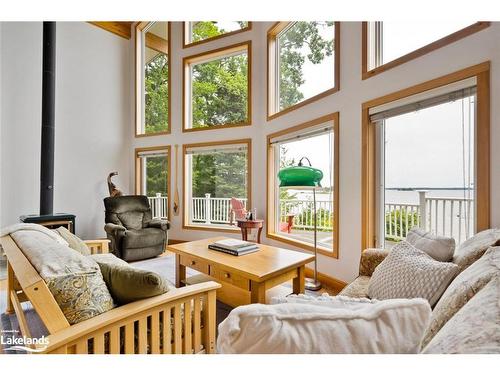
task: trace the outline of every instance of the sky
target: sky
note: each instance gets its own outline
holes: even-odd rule
[[[400,116],[386,121],[386,187],[464,187],[463,173],[462,114],[462,100]],[[385,33],[384,42],[384,62],[389,61],[471,24],[466,22],[420,22],[414,26],[407,23],[384,22]],[[291,157],[308,156],[316,167],[326,172],[329,167],[327,154],[328,149],[320,139],[310,139],[295,143],[293,149],[288,152]],[[309,63],[304,65],[306,82],[301,88],[306,98],[317,93],[317,88],[325,84],[327,75],[334,61],[327,64],[314,65]],[[471,175],[473,180],[473,148],[469,149],[469,140],[466,136],[465,141],[466,161],[465,176]],[[473,102],[469,104],[469,99],[465,99],[464,104],[466,130],[471,125],[469,121],[469,107],[471,107],[470,118],[474,119]],[[469,150],[470,154],[471,169],[469,172]]]

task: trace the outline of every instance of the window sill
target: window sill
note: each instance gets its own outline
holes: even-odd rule
[[[312,244],[298,240],[292,239],[286,236],[268,232],[266,235],[267,238],[282,242],[287,244],[292,245],[307,251],[314,252],[314,247]],[[319,246],[318,245],[317,252],[320,254],[334,258],[338,259],[338,249],[331,250],[327,248]]]

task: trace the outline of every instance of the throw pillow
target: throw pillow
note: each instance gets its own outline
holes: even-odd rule
[[[455,249],[455,239],[441,236],[438,236],[419,228],[413,228],[407,233],[406,241],[418,249],[423,251],[436,260],[443,262],[448,262],[452,260]]]
[[[500,247],[490,247],[482,257],[455,278],[443,294],[433,311],[430,323],[426,331],[422,344],[424,346],[429,343],[436,333],[465,305],[494,277],[500,277]]]
[[[62,237],[67,242],[69,247],[74,250],[78,251],[82,255],[86,256],[91,254],[91,252],[87,245],[78,237],[72,233],[65,227],[61,226],[53,230]]]
[[[476,234],[462,243],[456,250],[453,257],[453,262],[459,266],[459,271],[460,273],[480,258],[490,246],[500,246],[500,229],[487,229]]]
[[[423,350],[423,354],[500,354],[500,305],[499,301],[500,291],[500,277],[495,277],[445,324],[443,327]]]
[[[440,262],[435,260],[425,253],[403,240],[393,248],[389,254],[375,270],[370,281],[368,288],[368,297],[382,300],[396,298],[426,298],[432,306],[436,303],[456,274],[458,270],[458,266],[449,262]]]
[[[168,282],[155,272],[134,268],[124,261],[111,254],[97,254],[90,257],[96,261],[100,268],[105,282],[115,302],[120,305],[155,296],[165,293],[169,290]]]
[[[338,308],[300,303],[286,303],[275,305],[252,304],[236,307],[218,327],[217,352],[224,354],[296,354],[379,353],[418,353],[420,342],[431,312],[428,302],[422,299],[409,300],[397,299],[393,300],[360,303],[358,308]]]

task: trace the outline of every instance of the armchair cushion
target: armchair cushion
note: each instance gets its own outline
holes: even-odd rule
[[[166,234],[163,230],[156,228],[144,228],[139,230],[127,230],[123,239],[123,248],[129,249],[134,248],[146,248],[155,246],[164,242],[166,238]]]
[[[126,212],[117,214],[118,219],[122,222],[124,227],[128,229],[134,230],[138,230],[142,228],[143,226],[143,221],[144,213],[139,211],[130,211]]]
[[[156,219],[152,219],[152,220],[148,222],[147,227],[152,228],[156,228],[166,231],[170,228],[170,225],[168,220]]]

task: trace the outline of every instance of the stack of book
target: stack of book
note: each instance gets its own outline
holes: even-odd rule
[[[225,240],[220,240],[213,243],[208,246],[210,249],[230,254],[236,256],[244,255],[250,253],[258,251],[258,246],[254,243],[233,239],[223,239]]]

